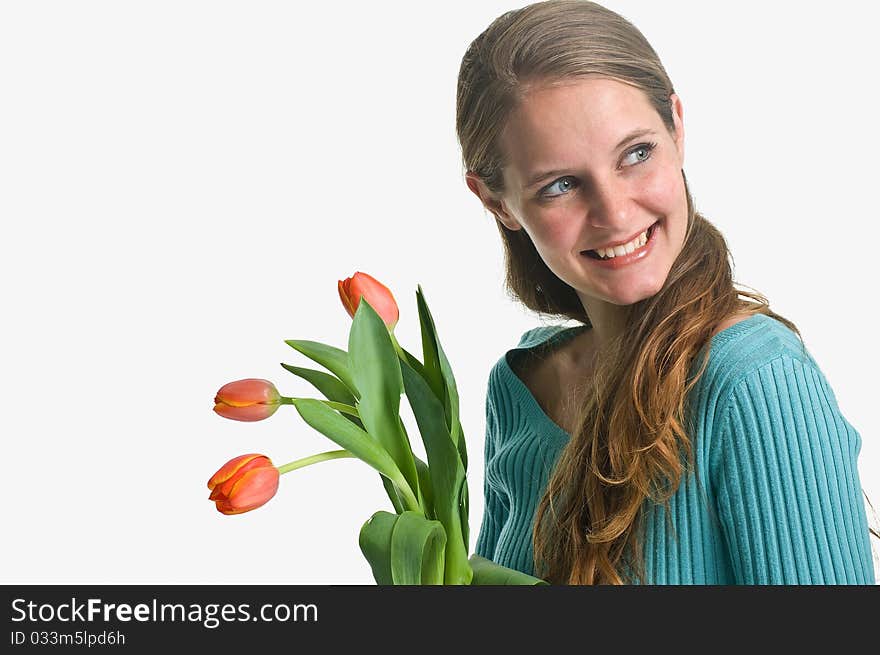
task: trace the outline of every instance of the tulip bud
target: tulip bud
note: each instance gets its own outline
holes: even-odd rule
[[[220,388],[215,397],[214,411],[225,418],[242,421],[258,421],[269,417],[279,408],[281,397],[273,383],[267,380],[250,378],[231,382]]]
[[[359,304],[361,297],[365,297],[370,305],[383,320],[389,330],[393,330],[399,319],[399,310],[396,302],[390,290],[370,275],[357,271],[353,276],[338,282],[338,291],[343,304],[349,315],[353,318]]]
[[[217,510],[228,515],[243,513],[260,507],[273,497],[277,491],[280,473],[268,457],[257,454],[246,454],[234,458],[222,466],[208,481],[208,488],[212,490],[209,499],[215,501]]]

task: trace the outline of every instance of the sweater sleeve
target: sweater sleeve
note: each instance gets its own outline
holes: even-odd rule
[[[494,560],[496,546],[502,527],[506,521],[509,510],[507,504],[492,484],[489,472],[489,467],[495,455],[495,445],[498,438],[498,422],[493,399],[493,387],[490,379],[487,392],[486,407],[486,429],[484,455],[484,511],[480,530],[475,547],[475,554],[490,560]]]
[[[841,414],[833,393],[816,364],[788,355],[782,355],[746,374],[733,388],[723,416],[719,457],[715,473],[719,514],[737,584],[874,584],[874,575],[867,520],[857,468],[861,437]]]

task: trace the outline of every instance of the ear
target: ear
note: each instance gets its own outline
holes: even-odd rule
[[[486,209],[492,213],[496,218],[500,222],[511,231],[516,231],[523,228],[519,222],[505,206],[504,201],[491,192],[480,177],[472,171],[468,171],[466,175],[466,182],[471,191],[478,197]]]
[[[675,140],[676,145],[682,165],[683,167],[684,159],[684,138],[683,115],[683,107],[680,98],[674,93],[670,95],[670,101],[672,108],[673,119],[676,131]]]

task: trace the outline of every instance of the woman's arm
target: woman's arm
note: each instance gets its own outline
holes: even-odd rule
[[[727,403],[716,473],[718,508],[737,584],[874,584],[874,574],[867,521],[857,467],[861,437],[841,414],[832,391],[821,371],[813,364],[785,354],[749,373],[735,386]]]

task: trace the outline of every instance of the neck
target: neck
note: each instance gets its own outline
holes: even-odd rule
[[[600,350],[604,349],[608,343],[620,334],[623,330],[624,325],[623,321],[625,308],[611,303],[581,296],[581,300],[593,329],[589,331],[593,348]]]

